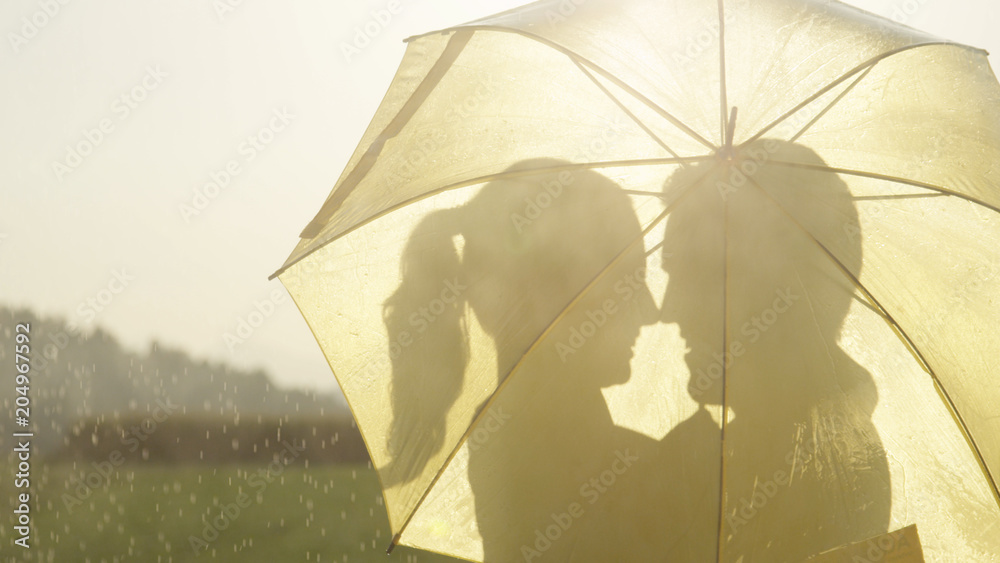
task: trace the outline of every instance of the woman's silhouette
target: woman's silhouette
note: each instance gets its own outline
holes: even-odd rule
[[[839,333],[855,291],[852,279],[860,277],[861,257],[856,211],[846,185],[834,174],[814,169],[825,164],[812,150],[797,144],[769,140],[756,142],[714,162],[678,171],[665,185],[667,196],[679,198],[667,221],[663,266],[669,277],[662,310],[662,321],[677,324],[688,348],[689,393],[701,406],[697,414],[673,430],[664,441],[665,455],[678,461],[669,471],[695,476],[687,485],[692,495],[703,499],[691,530],[678,545],[703,560],[715,560],[719,548],[722,561],[765,562],[802,561],[825,550],[887,532],[891,502],[887,458],[871,418],[878,397],[871,375],[837,347]],[[702,475],[692,470],[692,463],[711,469]],[[704,460],[714,457],[723,463],[709,468]]]
[[[459,301],[429,324],[427,331],[395,358],[393,374],[392,464],[380,472],[406,481],[442,450],[447,424],[459,420],[466,425],[479,413],[481,424],[467,438],[468,476],[486,561],[612,561],[624,556],[656,561],[662,522],[634,523],[634,510],[657,502],[658,468],[651,462],[658,445],[652,438],[615,426],[600,389],[629,381],[632,348],[642,325],[657,322],[658,312],[644,280],[646,259],[640,227],[629,198],[618,185],[594,171],[574,170],[564,161],[542,159],[520,162],[489,183],[463,206],[431,213],[413,230],[403,257],[403,282],[384,307],[390,335],[411,326],[408,317],[415,306],[435,296],[445,279],[462,289]],[[495,370],[498,390],[474,412],[455,412],[456,397],[473,372]],[[493,341],[496,361],[490,365],[472,363],[467,334],[473,322]]]

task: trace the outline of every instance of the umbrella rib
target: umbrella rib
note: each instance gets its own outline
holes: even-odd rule
[[[719,38],[720,89],[720,108],[721,118],[720,123],[722,144],[726,147],[727,150],[731,148],[731,140],[729,119],[726,64],[725,17],[725,13],[724,0],[718,0]]]
[[[718,531],[717,546],[717,563],[721,563],[722,559],[724,539],[724,526],[726,467],[726,432],[728,424],[728,397],[727,362],[723,360],[721,377],[722,387],[720,426],[720,462],[719,485]],[[723,237],[724,243],[723,266],[723,291],[722,302],[723,314],[722,351],[725,356],[728,349],[729,304],[728,300],[729,286],[729,203],[728,198],[723,198]]]
[[[933,191],[940,195],[952,196],[960,198],[1000,214],[1000,207],[996,206],[972,196],[933,184],[878,173],[820,165],[773,160],[767,162],[780,166],[818,171],[880,180],[907,185]]]
[[[716,151],[718,147],[706,139],[669,112],[604,68],[585,57],[551,40],[536,34],[523,30],[494,25],[465,25],[416,36],[408,39],[413,40],[428,35],[466,30],[476,30],[493,31],[518,34],[546,45],[589,67],[632,95],[655,112],[688,135],[712,151]]]
[[[919,199],[945,197],[950,194],[938,193],[934,193],[932,194],[903,194],[895,195],[873,196],[862,196],[852,197],[856,201],[881,201],[892,200]]]
[[[622,192],[629,195],[634,195],[654,197],[661,199],[665,199],[665,194],[662,192],[657,192],[638,190],[631,190],[623,189]]]
[[[721,142],[725,152],[730,154],[735,131],[736,108],[732,109],[731,124],[728,103],[726,60],[725,8],[724,0],[718,0],[720,104],[720,122]],[[718,514],[717,563],[721,563],[722,559],[724,538],[724,521],[726,460],[726,434],[728,414],[727,369],[726,362],[722,364],[722,389],[720,435],[719,507]],[[728,321],[729,258],[729,200],[723,197],[723,234],[724,246],[723,269],[723,321],[722,348],[724,354],[727,349]]]
[[[648,107],[682,131],[712,151],[716,151],[718,147],[703,137],[676,117],[611,73],[593,62],[567,49],[564,49],[556,44],[543,39],[538,39],[563,52],[569,57],[590,67],[621,88],[629,92]]]
[[[890,57],[916,48],[928,46],[952,46],[979,51],[979,50],[949,41],[930,41],[906,46],[891,50],[874,57],[856,66],[822,88],[785,113],[763,128],[743,143],[745,145],[758,139],[782,122],[843,82],[858,73],[864,71],[870,71],[878,63]],[[854,88],[853,84],[848,91]]]
[[[628,244],[570,300],[529,345],[510,369],[502,378],[496,388],[483,404],[440,468],[406,518],[394,537],[394,541],[401,536],[417,511],[458,453],[471,435],[474,427],[485,416],[504,388],[511,380],[514,374],[533,350],[537,348],[544,339],[567,313],[576,304],[617,264],[625,257],[628,252],[638,244],[678,206],[711,171],[711,169],[687,185],[677,189],[681,191],[680,195]]]
[[[676,158],[680,158],[679,154],[674,151],[647,126],[612,93],[602,84],[597,79],[579,60],[572,59],[575,65],[611,100],[637,125],[653,139],[658,144],[672,156]]]
[[[400,209],[444,192],[491,181],[554,172],[617,167],[648,166],[697,163],[714,159],[713,154],[691,157],[663,158],[589,162],[585,163],[572,163],[560,166],[552,166],[512,172],[503,172],[483,175],[445,185],[405,200],[387,208],[373,215],[319,244],[294,260],[286,263],[267,279],[273,279],[313,253],[321,249],[327,245],[384,216]],[[638,195],[653,195],[663,198],[663,193],[626,191]]]
[[[837,104],[861,82],[875,68],[875,63],[866,69],[846,88],[839,94],[811,120],[806,124],[795,135],[789,139],[789,142],[795,142],[816,123],[821,119]]]
[[[973,452],[980,467],[988,481],[995,500],[1000,508],[1000,490],[990,468],[986,463],[984,455],[975,441],[967,424],[944,385],[919,349],[907,333],[875,296],[865,286],[842,262],[780,203],[753,178],[749,177],[750,182],[779,210],[821,250],[864,296],[886,322],[926,373],[931,377],[936,389]]]

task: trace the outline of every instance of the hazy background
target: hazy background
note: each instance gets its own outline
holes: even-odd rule
[[[264,370],[281,386],[333,391],[337,386],[314,340],[279,282],[266,279],[281,264],[335,182],[382,97],[404,52],[403,37],[492,14],[524,3],[519,1],[397,0],[396,11],[359,52],[347,57],[343,48],[390,3],[384,0],[351,2],[228,0],[154,2],[150,0],[69,1],[52,17],[35,16],[46,4],[37,0],[8,0],[0,5],[0,65],[3,136],[0,149],[0,305],[27,307],[87,329],[100,325],[134,352],[147,351],[154,340],[202,359]],[[857,0],[848,3],[941,36],[1000,53],[1000,7],[995,0]],[[76,168],[55,171],[53,163],[66,163],[68,150],[103,122],[109,131]],[[240,170],[217,195],[196,201],[194,195],[234,160]],[[228,338],[257,309],[265,321],[240,343]],[[241,147],[249,135],[272,141],[256,151]],[[48,20],[33,36],[21,18]],[[271,118],[282,112],[288,125]]]

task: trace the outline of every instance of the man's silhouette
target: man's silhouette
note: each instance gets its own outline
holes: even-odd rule
[[[822,551],[888,531],[891,504],[889,473],[885,454],[871,417],[878,399],[872,376],[838,347],[839,331],[856,291],[853,280],[860,276],[861,260],[856,211],[846,185],[835,174],[779,163],[820,166],[824,163],[810,148],[767,139],[739,149],[729,158],[680,170],[667,182],[666,194],[678,202],[667,221],[663,266],[669,277],[662,310],[662,321],[677,324],[688,348],[689,393],[702,407],[696,415],[673,430],[664,441],[666,455],[681,465],[670,470],[697,476],[687,485],[702,503],[683,544],[702,546],[717,537],[722,561],[801,561]],[[722,466],[707,467],[704,460],[713,456]],[[694,472],[696,465],[711,470],[711,477]],[[715,560],[714,547],[711,553],[690,551]],[[708,505],[715,516],[703,512]]]

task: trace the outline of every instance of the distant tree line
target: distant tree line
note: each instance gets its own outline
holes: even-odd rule
[[[31,322],[32,368],[30,375],[31,419],[35,436],[31,444],[37,454],[52,460],[103,460],[116,449],[127,459],[140,459],[157,462],[270,462],[284,440],[305,446],[304,459],[316,462],[367,461],[365,446],[341,397],[309,391],[281,389],[273,385],[262,370],[240,370],[224,364],[193,360],[184,352],[152,344],[146,354],[128,351],[111,335],[100,328],[84,333],[59,319],[43,318],[29,310],[0,307],[0,374],[0,404],[8,415],[0,416],[0,447],[11,452],[15,393],[13,380],[14,346],[13,330],[16,323]]]

